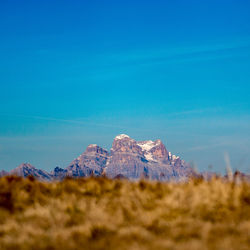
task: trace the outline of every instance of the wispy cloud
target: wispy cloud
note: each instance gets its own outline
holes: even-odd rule
[[[242,49],[244,52],[249,51],[250,47],[250,38],[247,38],[240,41],[228,43],[212,43],[204,45],[194,46],[189,46],[173,47],[168,49],[160,48],[153,49],[151,48],[148,49],[134,50],[112,54],[104,54],[98,55],[94,62],[105,63],[105,65],[110,66],[110,64],[117,67],[123,65],[133,65],[150,64],[170,62],[176,61],[180,62],[181,61],[206,60],[214,59],[218,58],[231,57],[233,52],[234,53],[242,54]]]
[[[207,108],[197,109],[186,110],[178,112],[169,113],[168,115],[171,116],[178,116],[189,115],[202,114],[210,112],[218,112],[223,110],[223,108],[221,107],[215,107],[211,108]]]
[[[185,151],[204,151],[210,149],[219,147],[223,146],[225,146],[229,145],[223,142],[219,143],[218,143],[203,145],[198,145],[190,148]]]
[[[116,53],[105,53],[94,55],[84,64],[89,70],[89,75],[86,77],[92,80],[107,80],[114,79],[137,73],[142,68],[152,66],[179,63],[177,64],[184,63],[204,61],[217,60],[232,58],[236,56],[245,57],[250,57],[250,38],[247,38],[240,41],[228,43],[224,42],[218,43],[212,43],[204,45],[171,47],[167,46],[168,48],[161,47],[155,48],[146,48],[134,50],[121,51]]]
[[[53,121],[62,123],[66,123],[82,125],[86,125],[101,126],[115,128],[125,128],[115,125],[99,123],[94,123],[89,121],[77,120],[69,119],[65,119],[50,117],[38,116],[28,115],[18,114],[14,114],[6,115],[5,113],[5,116],[15,117],[19,117],[38,120]]]
[[[112,124],[93,122],[89,121],[89,120],[65,119],[51,117],[39,116],[28,115],[18,114],[2,114],[2,116],[16,117],[16,118],[20,117],[21,118],[25,118],[35,120],[41,120],[55,122],[69,124],[81,125],[84,126],[84,125],[91,126],[103,127],[108,128],[118,129],[122,132],[126,131],[127,130],[133,130],[148,131],[152,131],[154,130],[143,128],[139,128],[135,126],[131,127],[132,126],[124,126]]]
[[[249,153],[249,146],[250,146],[248,138],[245,138],[237,136],[232,135],[230,136],[212,136],[208,142],[207,140],[207,144],[198,145],[191,147],[186,150],[188,153],[188,151],[192,152],[197,151],[206,151],[210,149],[221,147],[225,148],[226,147],[230,147],[240,149],[242,152]]]

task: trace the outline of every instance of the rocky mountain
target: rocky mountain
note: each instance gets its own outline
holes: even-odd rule
[[[176,180],[184,180],[190,176],[195,174],[192,168],[187,165],[184,161],[167,151],[164,145],[160,140],[152,141],[140,141],[138,142],[126,135],[123,134],[118,136],[114,139],[110,154],[110,156],[104,169],[104,173],[110,178],[114,178],[118,175],[130,179],[148,178],[154,180],[160,180],[164,181],[173,179]]]
[[[196,175],[195,171],[182,160],[178,157],[168,152],[161,140],[151,141],[137,141],[124,134],[122,134],[115,137],[110,152],[102,148],[95,144],[91,144],[86,148],[85,152],[74,160],[65,168],[56,167],[51,173],[37,169],[29,164],[23,164],[8,173],[24,177],[31,175],[39,179],[48,181],[53,180],[61,180],[66,177],[70,177],[74,178],[92,176],[106,176],[110,178],[125,178],[133,180],[144,178],[163,181],[174,180],[178,181],[185,180],[191,176]]]
[[[9,172],[9,175],[14,175],[22,177],[33,176],[39,180],[44,181],[51,181],[53,178],[53,176],[48,173],[47,172],[43,170],[37,169],[35,167],[28,163],[24,163]]]
[[[173,179],[176,180],[184,180],[195,174],[194,170],[178,157],[168,152],[164,145],[160,140],[152,141],[137,141],[124,134],[122,134],[115,137],[110,152],[94,144],[89,145],[84,153],[74,160],[73,160],[69,166],[64,169],[60,169],[60,175],[58,175],[59,169],[55,169],[52,175],[58,177],[59,179],[67,176],[72,177],[97,176],[102,176],[104,175],[110,178],[122,178],[133,179],[146,178],[154,180],[160,180],[164,181]]]

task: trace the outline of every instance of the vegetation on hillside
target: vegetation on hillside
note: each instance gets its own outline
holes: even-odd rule
[[[246,182],[239,183],[229,182],[219,178],[215,178],[208,182],[200,179],[193,180],[186,183],[163,183],[144,180],[137,182],[130,182],[126,180],[112,180],[104,178],[97,178],[67,179],[61,182],[47,183],[38,182],[32,178],[26,179],[10,176],[0,178],[0,249],[117,249],[121,250],[134,249],[204,249],[250,249],[250,184]]]

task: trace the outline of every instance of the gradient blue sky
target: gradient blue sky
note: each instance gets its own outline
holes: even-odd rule
[[[250,172],[250,2],[238,0],[180,1],[138,1],[134,0],[118,1],[28,1],[2,0],[0,7],[0,169],[10,170],[23,162],[29,162],[39,168],[49,170],[58,165],[63,167],[85,150],[86,146],[93,142],[109,149],[116,134],[125,133],[138,140],[161,138],[168,150],[189,162],[193,160],[200,170],[206,170],[209,165],[213,165],[213,170],[224,173],[224,152],[228,152],[233,168]]]

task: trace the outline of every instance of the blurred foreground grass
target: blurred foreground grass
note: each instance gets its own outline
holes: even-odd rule
[[[146,181],[134,182],[123,180],[111,180],[104,178],[93,178],[73,180],[69,179],[55,183],[43,183],[36,181],[32,178],[24,179],[17,177],[2,177],[0,181],[0,249],[124,249],[228,249],[250,249],[250,183],[243,183],[237,184],[220,179],[214,179],[209,182],[201,180],[194,180],[187,183],[163,183]]]

